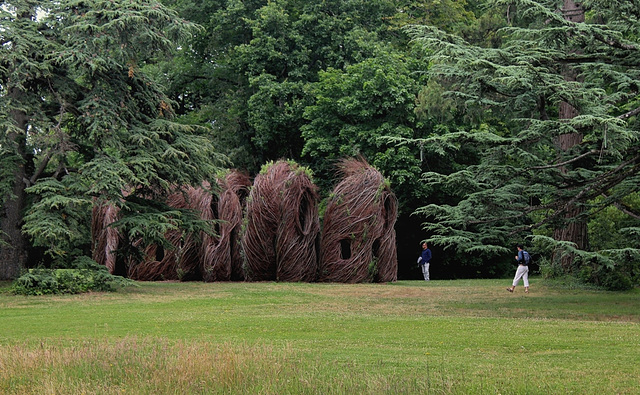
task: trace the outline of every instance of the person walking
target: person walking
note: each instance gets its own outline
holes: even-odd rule
[[[432,257],[432,254],[426,242],[422,242],[422,251],[421,255],[418,259],[418,263],[420,264],[425,281],[430,281],[429,273],[430,261]]]
[[[509,292],[513,293],[521,278],[525,288],[525,293],[529,293],[529,287],[528,274],[529,270],[528,266],[530,262],[530,256],[528,252],[524,250],[522,245],[520,243],[517,247],[518,253],[515,258],[518,263],[518,267],[513,281],[512,286],[507,288]]]

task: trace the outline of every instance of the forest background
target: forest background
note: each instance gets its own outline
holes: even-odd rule
[[[626,1],[435,0],[417,1],[380,0],[180,1],[22,1],[2,2],[0,65],[2,106],[0,152],[2,199],[0,260],[1,278],[13,278],[21,269],[46,262],[64,267],[90,252],[90,208],[96,198],[122,205],[126,216],[117,226],[129,240],[159,241],[171,227],[197,232],[205,226],[188,212],[165,207],[160,203],[172,184],[197,184],[229,166],[256,174],[266,162],[286,158],[310,168],[324,198],[329,195],[339,158],[362,156],[385,175],[399,200],[399,217],[396,225],[400,279],[419,278],[416,262],[422,240],[428,240],[434,252],[433,278],[501,277],[512,273],[516,243],[524,243],[545,276],[567,276],[610,289],[627,289],[640,283],[639,100],[640,74],[638,68],[640,4]],[[122,202],[122,192],[128,184],[142,186]]]

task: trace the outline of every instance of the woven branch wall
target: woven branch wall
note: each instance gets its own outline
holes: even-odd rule
[[[254,281],[314,281],[317,273],[317,253],[316,249],[319,232],[318,203],[317,188],[301,167],[285,161],[279,161],[269,165],[256,177],[247,202],[246,215],[246,226],[242,239],[242,245],[245,258],[245,275],[247,280]]]
[[[119,271],[133,279],[147,281],[170,280],[241,281],[287,281],[384,282],[397,280],[397,262],[395,225],[398,207],[397,200],[380,173],[362,160],[341,161],[341,180],[335,187],[325,213],[321,239],[318,212],[318,194],[316,186],[298,165],[283,161],[266,166],[264,171],[256,177],[252,188],[249,176],[233,170],[217,181],[217,190],[212,194],[207,183],[198,189],[190,187],[169,196],[167,203],[174,208],[190,208],[198,211],[202,219],[217,220],[215,234],[183,237],[183,233],[178,230],[166,233],[167,242],[174,247],[166,249],[156,245],[145,246],[142,262],[117,263],[114,252],[124,242],[116,230],[108,225],[118,219],[118,207],[95,204],[92,220],[93,259],[106,266],[112,274]]]
[[[219,191],[218,195],[209,195],[207,199],[202,201],[200,209],[203,214],[202,219],[221,220],[216,226],[215,236],[205,234],[202,238],[202,253],[203,277],[205,281],[240,281],[244,279],[243,265],[239,235],[243,217],[243,212],[249,192],[251,181],[247,174],[236,171],[231,171],[218,180]]]
[[[172,247],[166,249],[155,244],[144,247],[143,262],[129,262],[128,267],[128,277],[139,281],[178,280],[202,280],[202,273],[201,244],[198,237],[191,235],[184,236],[182,230],[170,230],[164,236]],[[205,182],[201,188],[187,187],[182,191],[177,191],[169,195],[166,202],[171,207],[182,209],[193,209],[199,211],[201,217],[206,217],[212,215],[207,211],[211,209],[202,203],[210,197],[209,185]]]
[[[107,267],[110,273],[114,274],[116,270],[116,258],[115,253],[120,242],[120,238],[117,230],[108,225],[116,221],[118,217],[119,209],[112,205],[98,203],[94,200],[94,205],[92,211],[92,224],[91,228],[93,247],[92,258],[98,263]]]
[[[135,246],[143,248],[143,258],[139,261],[135,261],[130,258],[126,263],[121,263],[123,274],[132,279],[143,281],[174,280],[197,280],[206,279],[212,281],[218,279],[212,277],[211,263],[206,267],[206,254],[230,255],[229,261],[222,263],[228,266],[225,277],[219,280],[229,280],[231,276],[232,256],[235,263],[237,277],[242,278],[241,269],[242,261],[237,240],[238,229],[242,220],[242,203],[247,194],[250,181],[247,176],[232,171],[227,177],[221,198],[211,193],[209,184],[205,182],[199,188],[187,187],[182,191],[178,190],[167,197],[166,204],[175,208],[196,210],[202,219],[218,219],[218,201],[222,202],[223,214],[220,219],[224,221],[220,227],[222,237],[213,237],[206,234],[185,236],[181,230],[173,230],[166,233],[165,238],[172,248],[167,248],[157,245],[139,246],[140,241],[134,242]],[[111,205],[101,205],[95,204],[92,215],[93,259],[107,267],[112,274],[116,271],[116,259],[115,252],[122,240],[116,229],[108,226],[118,218],[119,209]],[[234,240],[233,246],[223,244]],[[241,196],[235,196],[234,191]]]
[[[397,277],[397,257],[394,225],[397,217],[397,199],[386,183],[381,173],[362,160],[349,159],[340,163],[342,179],[335,187],[325,213],[322,232],[318,278],[319,281],[352,283],[365,282],[395,281]]]
[[[147,246],[142,254],[146,257],[142,262],[133,261],[131,257],[125,262],[117,259],[116,252],[124,241],[117,229],[109,226],[119,219],[120,209],[112,204],[103,204],[95,202],[92,211],[92,258],[98,263],[106,266],[111,274],[123,275],[133,279],[150,281],[161,280],[174,280],[178,277],[176,271],[176,253],[165,254],[163,248],[155,245]],[[174,245],[180,245],[181,232],[173,231],[166,234],[167,240]],[[140,241],[135,241],[133,247],[139,247]]]

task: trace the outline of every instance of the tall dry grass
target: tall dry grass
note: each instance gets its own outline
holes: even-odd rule
[[[178,341],[174,342],[159,339],[129,337],[113,342],[85,341],[47,341],[37,345],[19,344],[0,348],[0,388],[11,393],[92,393],[119,394],[125,392],[154,393],[198,393],[214,387],[220,390],[235,388],[260,372],[261,377],[273,375],[273,367],[281,364],[286,355],[280,350],[276,352],[268,347],[243,347],[197,342]]]
[[[428,387],[424,381],[408,382],[406,378],[394,378],[365,370],[347,376],[340,374],[340,365],[327,369],[319,359],[309,358],[294,352],[286,346],[213,344],[208,342],[179,340],[172,342],[163,339],[128,337],[116,341],[76,340],[49,340],[36,344],[23,343],[0,347],[0,393],[9,394],[226,394],[234,393],[273,394],[293,393],[300,394],[369,393],[421,393]]]

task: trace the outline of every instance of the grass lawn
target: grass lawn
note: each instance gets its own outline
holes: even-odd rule
[[[232,283],[142,283],[118,292],[62,296],[25,297],[8,294],[8,283],[0,283],[0,394],[25,394],[427,394],[639,394],[640,382],[640,289],[621,293],[553,288],[534,278],[529,295],[519,286],[513,295],[505,290],[511,280],[401,281],[389,284]]]

